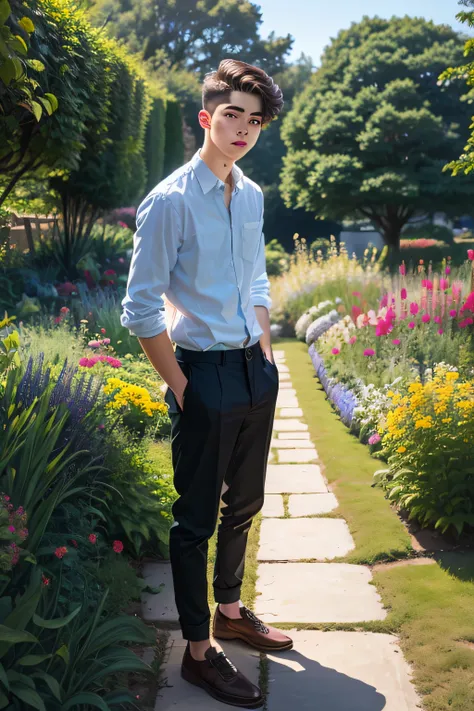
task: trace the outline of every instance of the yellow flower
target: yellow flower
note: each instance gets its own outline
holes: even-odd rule
[[[406,452],[406,447],[402,446],[401,446],[397,448],[397,452],[399,453],[403,453]]]
[[[442,421],[443,424],[450,424],[448,423],[452,422],[452,418],[450,417],[446,418],[443,418]]]
[[[449,381],[454,381],[458,379],[459,379],[459,373],[454,371],[449,371],[451,372],[446,373],[446,380]]]

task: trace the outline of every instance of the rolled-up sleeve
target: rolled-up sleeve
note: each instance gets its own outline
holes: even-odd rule
[[[266,270],[265,245],[264,235],[262,230],[260,239],[251,288],[251,301],[254,306],[265,306],[269,311],[272,304],[270,296],[270,285]],[[263,217],[263,194],[262,196],[262,219]]]
[[[145,338],[156,336],[166,329],[163,295],[169,287],[170,274],[177,260],[182,231],[178,213],[167,196],[163,194],[155,194],[147,197],[138,208],[136,221],[137,227],[133,242],[133,253],[128,278],[126,294],[122,302],[121,324],[129,330],[132,335]]]

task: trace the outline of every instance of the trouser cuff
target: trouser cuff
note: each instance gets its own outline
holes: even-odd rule
[[[214,588],[214,598],[216,603],[229,604],[240,601],[241,592],[241,588],[240,586],[236,588],[222,589]]]
[[[183,624],[181,621],[181,626],[183,639],[194,642],[204,641],[210,638],[210,620],[207,620],[206,622],[199,625],[195,625]]]

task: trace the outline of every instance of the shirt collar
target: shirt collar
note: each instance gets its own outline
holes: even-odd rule
[[[224,185],[224,181],[220,180],[200,157],[200,150],[198,150],[193,157],[191,161],[192,168],[205,195],[206,194],[217,185]],[[234,164],[232,170],[233,182],[238,189],[243,189],[244,184],[243,179],[244,173],[238,166]]]

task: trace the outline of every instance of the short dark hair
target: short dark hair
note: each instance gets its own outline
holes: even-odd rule
[[[249,92],[260,96],[262,100],[263,123],[267,123],[274,119],[281,111],[283,106],[283,95],[281,89],[265,71],[257,67],[235,59],[225,59],[220,62],[217,71],[206,74],[202,89],[202,100],[203,108],[212,112],[218,104],[230,101],[230,95],[232,91]]]

